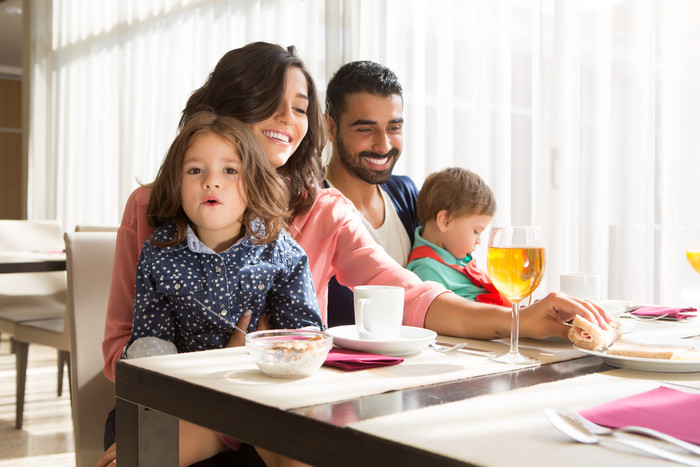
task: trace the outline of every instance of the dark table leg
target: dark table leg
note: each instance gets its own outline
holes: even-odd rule
[[[116,408],[116,418],[117,458],[120,465],[138,466],[169,467],[178,465],[178,419],[154,410],[149,410],[117,397]]]

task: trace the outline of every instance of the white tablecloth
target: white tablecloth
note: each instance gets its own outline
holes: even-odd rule
[[[603,446],[579,444],[570,440],[551,425],[542,413],[545,407],[582,409],[659,387],[661,381],[674,381],[681,384],[694,385],[700,390],[697,373],[648,373],[625,370],[615,370],[530,387],[508,392],[481,396],[465,400],[352,423],[347,427],[479,465],[510,467],[520,465],[583,467],[600,466],[642,466],[677,465],[608,441]],[[693,389],[668,385],[673,388],[689,391]]]
[[[282,409],[298,408],[325,403],[336,402],[403,389],[424,386],[513,370],[513,366],[492,362],[485,357],[469,355],[461,352],[440,353],[428,348],[414,355],[405,357],[405,362],[394,366],[351,372],[323,367],[309,377],[300,379],[283,379],[269,377],[260,372],[245,348],[224,349],[130,360],[131,364],[161,372],[211,388]],[[574,359],[587,356],[573,348],[570,342],[552,342],[523,340],[522,352],[539,358],[543,364]],[[500,353],[508,351],[507,343],[469,340],[469,344],[488,350],[495,350]],[[456,342],[460,340],[440,336],[437,340]]]

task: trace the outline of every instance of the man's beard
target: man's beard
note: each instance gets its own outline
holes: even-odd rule
[[[346,169],[354,174],[367,183],[372,184],[381,184],[386,182],[390,177],[394,167],[398,159],[399,153],[398,149],[393,148],[387,153],[383,155],[372,151],[364,151],[357,154],[351,154],[345,149],[341,138],[337,138],[337,151],[341,162]],[[390,167],[380,171],[374,170],[363,165],[361,161],[364,157],[371,158],[380,159],[388,157],[392,159]]]

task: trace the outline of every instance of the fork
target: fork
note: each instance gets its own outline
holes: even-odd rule
[[[449,354],[458,350],[462,352],[479,356],[483,356],[488,357],[492,355],[492,352],[470,349],[472,348],[465,348],[469,345],[466,343],[460,343],[447,347],[440,345],[435,342],[433,342],[429,345],[437,352]]]
[[[578,421],[596,435],[611,435],[617,432],[637,433],[652,437],[680,447],[696,455],[700,456],[700,446],[695,445],[658,431],[640,426],[629,426],[613,429],[596,424],[582,416],[572,410],[569,409],[565,411],[566,415]]]

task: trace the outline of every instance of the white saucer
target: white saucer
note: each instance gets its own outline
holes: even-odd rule
[[[339,347],[354,350],[391,356],[404,356],[416,353],[434,341],[437,335],[434,331],[422,328],[407,326],[401,326],[399,339],[388,341],[372,340],[360,339],[357,332],[355,325],[345,325],[328,328],[325,332],[333,336],[333,343]]]

